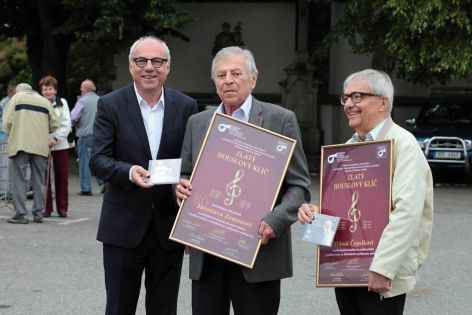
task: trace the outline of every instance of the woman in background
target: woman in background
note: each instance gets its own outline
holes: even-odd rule
[[[52,160],[54,168],[55,198],[56,196],[56,209],[60,217],[67,217],[68,205],[68,156],[69,148],[74,146],[68,142],[67,136],[71,131],[71,126],[70,111],[66,99],[57,96],[57,80],[51,76],[44,76],[39,82],[39,87],[42,95],[51,102],[60,121],[60,126],[50,137],[48,144],[51,150]],[[46,202],[44,217],[50,217],[53,210],[52,197],[50,179],[47,180],[48,186],[46,187],[47,191]]]

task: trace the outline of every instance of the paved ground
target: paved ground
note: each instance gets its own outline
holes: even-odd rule
[[[70,180],[70,215],[66,220],[53,215],[42,224],[14,225],[5,222],[13,213],[9,207],[0,207],[0,314],[103,314],[105,299],[101,246],[95,239],[102,197],[95,186],[93,197],[77,196],[79,190],[77,173],[73,171]],[[435,223],[430,256],[421,273],[421,279],[413,292],[408,296],[405,314],[468,314],[472,306],[472,279],[470,268],[472,264],[470,226],[472,219],[472,190],[470,186],[456,186],[442,185],[435,188]],[[282,296],[280,314],[295,314],[302,315],[338,313],[332,289],[315,289],[315,248],[311,244],[300,241],[301,225],[297,223],[292,227],[295,277],[282,281]],[[190,315],[190,282],[188,278],[188,260],[184,259],[178,314]],[[313,201],[319,200],[318,178],[314,176]],[[145,315],[142,294],[137,313]]]

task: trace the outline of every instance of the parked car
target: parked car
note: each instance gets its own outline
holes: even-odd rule
[[[465,98],[452,99],[443,97],[432,101],[422,107],[417,118],[411,118],[406,120],[407,124],[413,127],[412,131],[424,153],[432,170],[438,169],[454,170],[471,174],[472,152],[472,103],[470,98]]]

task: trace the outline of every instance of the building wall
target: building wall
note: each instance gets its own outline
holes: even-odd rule
[[[215,37],[221,31],[223,22],[231,23],[231,31],[238,22],[242,22],[242,38],[246,46],[254,53],[260,74],[254,94],[275,95],[274,99],[279,99],[281,91],[278,83],[287,77],[283,69],[295,60],[296,25],[296,8],[295,3],[280,2],[264,3],[238,2],[215,2],[195,3],[190,2],[181,4],[195,19],[182,30],[190,39],[189,43],[173,37],[163,38],[168,44],[172,54],[171,72],[167,82],[168,86],[193,95],[211,95],[216,98],[214,85],[210,78],[210,72],[212,56],[212,49]],[[372,56],[354,54],[346,40],[341,39],[331,48],[330,57],[329,95],[341,95],[343,81],[350,73],[371,67]],[[342,143],[354,133],[348,126],[342,108],[337,101],[320,104],[320,125],[323,135],[322,144]],[[392,77],[396,99],[401,98],[412,99],[412,102],[394,102],[393,119],[402,126],[406,127],[405,118],[416,117],[420,108],[420,104],[414,104],[415,98],[425,98],[429,96],[432,87],[420,85],[413,85],[405,81]],[[115,63],[117,67],[117,78],[113,85],[114,90],[131,82],[127,60],[128,50],[115,55]],[[333,24],[342,16],[345,4],[331,0],[331,20]],[[465,86],[467,82],[454,82],[448,86]]]
[[[210,2],[206,3],[183,3],[182,7],[195,17],[195,21],[190,23],[181,31],[191,39],[188,43],[174,37],[164,38],[170,48],[172,57],[171,70],[167,83],[168,86],[191,94],[202,94],[214,93],[215,89],[210,77],[210,72],[212,56],[212,49],[216,35],[222,30],[222,25],[225,21],[231,24],[231,32],[238,22],[242,22],[242,38],[245,44],[254,54],[260,75],[254,93],[280,95],[280,89],[278,82],[286,78],[283,68],[293,61],[295,54],[295,24],[296,12],[294,3],[229,3]],[[113,85],[113,89],[122,86],[131,81],[127,65],[127,51],[115,56],[115,65],[125,65],[117,68],[117,79]]]

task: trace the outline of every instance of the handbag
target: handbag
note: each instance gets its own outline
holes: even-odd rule
[[[75,146],[75,130],[73,129],[71,129],[71,131],[67,136],[67,140],[69,144],[69,148],[74,148]]]
[[[72,130],[67,136],[67,139],[68,143],[74,143],[74,135]]]
[[[69,148],[74,148],[75,146],[75,140],[74,131],[72,128],[71,131],[67,136],[67,140],[69,144]],[[53,106],[56,107],[60,106],[64,106],[63,102],[62,102],[61,98],[56,96],[54,100]]]

